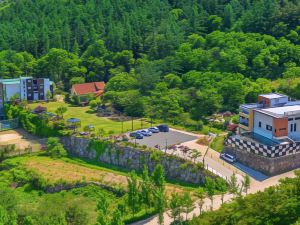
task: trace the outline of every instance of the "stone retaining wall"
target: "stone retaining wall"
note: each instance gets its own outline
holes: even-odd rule
[[[235,148],[231,146],[226,146],[224,149],[225,152],[230,153],[236,156],[237,160],[243,164],[248,166],[265,174],[271,176],[279,174],[295,169],[300,168],[300,153],[273,158],[267,157],[257,154],[243,150],[244,149]]]
[[[157,163],[158,163],[157,159],[152,159],[153,151],[136,149],[132,147],[124,147],[117,144],[111,144],[106,147],[105,151],[100,154],[95,150],[89,147],[90,140],[88,139],[70,136],[68,137],[64,137],[60,140],[64,146],[70,154],[76,156],[89,159],[91,160],[95,160],[131,170],[142,171],[144,163],[148,166],[150,173],[154,168]],[[196,165],[189,161],[170,155],[162,154],[159,159],[159,163],[161,163],[165,170],[166,177],[169,178],[174,179],[185,182],[196,184],[204,183],[206,175],[207,176],[215,177],[210,172]]]

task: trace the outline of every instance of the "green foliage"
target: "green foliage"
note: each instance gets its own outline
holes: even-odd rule
[[[299,189],[300,175],[298,171],[295,178],[287,178],[281,181],[281,185],[268,188],[264,191],[238,198],[232,202],[224,204],[219,210],[203,214],[200,218],[194,219],[188,224],[193,225],[199,225],[197,224],[205,225],[212,224],[221,225],[227,225],[235,223],[242,224],[259,224],[257,225],[270,224],[278,225],[283,224],[297,224],[296,221],[299,220]]]
[[[49,137],[47,143],[47,148],[46,150],[49,155],[53,158],[60,158],[67,155],[67,153],[63,146],[59,141],[59,139],[54,137]]]
[[[88,148],[89,151],[93,150],[96,151],[97,157],[98,157],[102,154],[104,153],[111,148],[111,143],[107,141],[99,140],[91,139],[93,140],[90,140]]]
[[[61,106],[57,108],[55,112],[63,118],[63,114],[67,112],[68,108],[64,106]]]
[[[6,115],[8,119],[17,118],[19,119],[19,123],[21,127],[28,131],[28,132],[37,136],[44,137],[55,136],[59,136],[61,131],[63,127],[59,122],[54,122],[48,121],[43,118],[42,118],[35,114],[33,114],[29,112],[25,109],[20,106],[16,106],[5,104],[5,115]]]
[[[165,186],[165,180],[164,169],[162,165],[161,164],[157,164],[154,169],[152,175],[152,179],[155,186],[160,189],[164,190]]]
[[[131,172],[130,175],[130,177],[128,179],[128,204],[130,208],[133,215],[138,212],[140,204],[139,206],[139,202],[139,189],[138,185],[137,176],[135,172]]]

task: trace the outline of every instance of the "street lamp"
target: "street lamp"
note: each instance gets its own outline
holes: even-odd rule
[[[166,140],[165,153],[166,153],[168,148],[167,139]]]

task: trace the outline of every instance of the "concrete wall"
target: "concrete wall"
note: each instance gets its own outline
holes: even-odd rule
[[[5,87],[5,101],[10,101],[10,98],[16,94],[20,94],[20,84],[6,84]]]
[[[262,156],[252,153],[244,151],[240,149],[227,146],[224,149],[225,152],[230,153],[234,155],[236,155],[238,161],[245,165],[246,165],[267,175],[271,176],[279,174],[295,169],[300,168],[300,153],[275,158],[271,158]]]
[[[131,170],[141,171],[145,163],[148,167],[150,172],[154,170],[156,163],[161,163],[165,170],[165,174],[167,178],[175,179],[181,181],[196,184],[204,183],[206,176],[216,177],[208,171],[202,168],[197,167],[196,165],[191,162],[177,157],[164,154],[163,153],[158,162],[150,156],[153,152],[149,151],[137,149],[130,147],[123,147],[116,144],[111,144],[106,147],[105,151],[100,154],[95,150],[89,148],[90,139],[80,138],[71,136],[69,137],[64,137],[60,140],[64,146],[70,154],[76,156],[93,160],[106,163]]]
[[[254,111],[254,117],[253,132],[257,133],[258,134],[266,137],[270,139],[273,139],[273,129],[274,131],[273,122],[273,117],[270,116],[256,111]],[[272,126],[272,131],[270,131],[266,129],[266,125],[268,125]],[[259,122],[261,122],[261,127],[259,127]]]
[[[44,99],[47,100],[47,92],[48,92],[52,91],[50,90],[51,82],[49,79],[45,78],[44,78]]]
[[[296,118],[300,118],[300,115],[296,115],[298,116],[290,116],[288,117],[293,119],[294,120],[288,121],[288,136],[297,140],[299,139],[300,141],[300,119],[296,120],[295,120]],[[293,131],[291,131],[291,124],[293,124]],[[294,131],[294,124],[296,124],[296,131]]]

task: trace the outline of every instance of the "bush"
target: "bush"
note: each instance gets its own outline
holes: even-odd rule
[[[47,146],[47,153],[53,158],[59,158],[67,155],[66,151],[61,143],[60,143],[58,138],[57,138],[52,137],[48,139]]]
[[[60,136],[60,133],[62,129],[62,126],[55,126],[54,123],[39,117],[39,116],[30,112],[19,106],[16,106],[5,104],[5,114],[8,119],[18,118],[20,126],[26,130],[30,133],[41,137]]]

